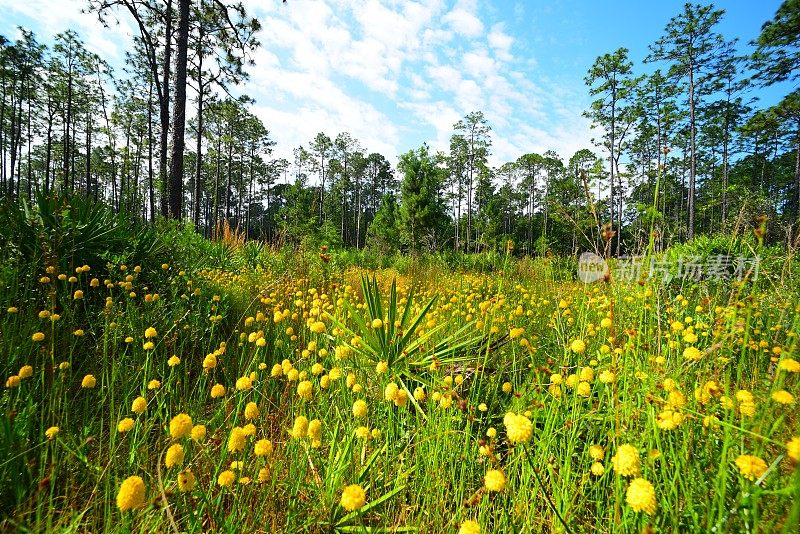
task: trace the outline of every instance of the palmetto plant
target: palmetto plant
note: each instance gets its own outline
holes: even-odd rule
[[[421,410],[411,394],[409,383],[426,383],[425,372],[432,366],[452,366],[478,360],[479,352],[493,348],[490,339],[477,329],[474,322],[467,322],[446,335],[441,334],[453,325],[448,320],[420,333],[420,326],[438,298],[434,296],[414,314],[414,289],[410,291],[402,309],[398,301],[396,280],[392,280],[388,302],[384,303],[376,278],[362,277],[362,290],[366,306],[364,314],[348,301],[344,300],[344,307],[351,322],[345,317],[332,317],[332,321],[350,337],[349,348],[366,363],[386,361],[388,372],[396,378],[409,395],[417,408]]]

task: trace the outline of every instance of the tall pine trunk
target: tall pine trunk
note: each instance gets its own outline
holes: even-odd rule
[[[188,41],[190,8],[190,0],[179,0],[179,20],[176,47],[177,56],[176,61],[175,100],[173,120],[173,137],[169,183],[169,217],[180,220],[182,216],[184,155],[185,143],[185,119],[187,72]]]

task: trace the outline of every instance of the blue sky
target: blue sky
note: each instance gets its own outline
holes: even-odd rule
[[[567,159],[578,149],[591,146],[590,123],[580,115],[590,104],[583,78],[597,56],[623,46],[629,48],[636,72],[647,72],[656,67],[641,64],[650,44],[660,36],[667,21],[682,9],[683,1],[658,2],[562,0],[533,2],[472,0],[291,0],[285,5],[276,0],[246,0],[245,6],[262,21],[261,47],[255,55],[256,64],[243,91],[256,98],[255,109],[278,143],[276,154],[289,157],[294,147],[306,143],[320,130],[332,136],[348,130],[367,150],[381,152],[394,161],[396,155],[426,142],[438,149],[446,149],[454,122],[472,110],[483,110],[493,129],[493,164],[500,164],[527,152],[554,150]],[[87,3],[79,0],[0,0],[0,33],[11,37],[17,24],[33,29],[41,41],[49,44],[52,35],[69,27],[79,32],[89,48],[119,66],[131,31],[126,17],[117,29],[102,29],[93,15],[80,13]],[[739,37],[742,52],[750,49],[747,43],[758,35],[762,23],[774,16],[779,0],[738,0],[715,3],[727,12],[718,29],[728,38]],[[754,92],[766,104],[774,103],[789,89],[780,87]]]

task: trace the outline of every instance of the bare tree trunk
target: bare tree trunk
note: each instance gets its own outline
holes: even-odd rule
[[[190,7],[190,0],[179,0],[179,17],[176,47],[177,56],[176,63],[175,98],[173,121],[173,137],[169,183],[169,216],[179,221],[182,217],[183,182],[185,139],[185,122],[188,42]]]
[[[688,213],[688,240],[693,239],[694,234],[695,204],[694,206],[695,190],[696,166],[696,133],[695,110],[695,97],[694,93],[695,89],[694,78],[694,65],[690,62],[689,69],[689,97],[690,119],[690,163],[689,182],[688,201],[687,205]]]
[[[171,44],[172,34],[172,0],[167,0],[165,34],[165,41],[164,62],[162,88],[159,94],[159,104],[161,131],[160,136],[159,175],[161,182],[162,193],[161,202],[161,210],[162,216],[167,217],[169,213],[168,208],[168,185],[167,162],[169,127],[169,117],[171,54],[172,48]],[[158,73],[154,71],[154,77]]]

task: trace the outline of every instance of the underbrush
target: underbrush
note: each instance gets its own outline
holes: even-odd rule
[[[785,256],[769,250],[760,279],[709,281],[610,278],[587,286],[577,281],[575,258],[520,259],[492,254],[381,258],[362,251],[277,249],[233,240],[205,241],[190,230],[164,224],[150,230],[104,214],[110,234],[87,233],[60,207],[47,227],[73,238],[52,241],[6,224],[5,244],[36,238],[27,256],[0,263],[0,346],[4,387],[0,395],[0,529],[25,531],[252,532],[470,532],[474,520],[484,532],[794,531],[800,519],[800,442],[796,409],[800,364],[797,360],[798,296]],[[667,262],[684,253],[721,253],[701,242],[658,257]]]

